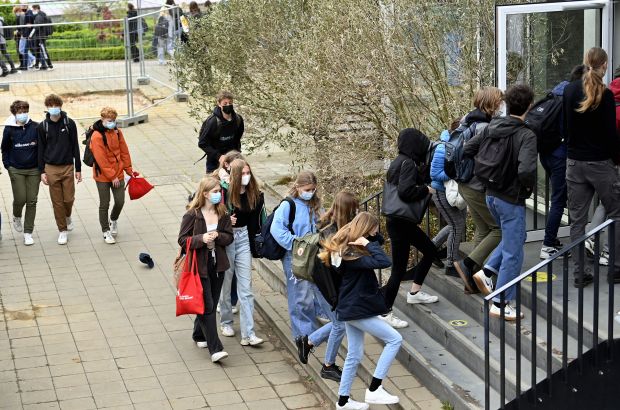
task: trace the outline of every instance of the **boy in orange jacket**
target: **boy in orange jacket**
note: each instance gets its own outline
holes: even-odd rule
[[[118,218],[123,207],[125,198],[125,181],[123,171],[129,176],[133,176],[130,154],[122,132],[116,126],[117,111],[110,107],[104,107],[101,111],[101,118],[92,127],[94,131],[91,138],[90,147],[95,159],[93,167],[93,174],[100,197],[99,216],[105,242],[109,244],[116,243],[114,236],[118,233]],[[108,217],[110,198],[110,191],[115,200],[111,215]]]

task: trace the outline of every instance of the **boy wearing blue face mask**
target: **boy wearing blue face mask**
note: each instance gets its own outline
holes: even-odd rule
[[[116,126],[117,111],[110,107],[104,107],[101,112],[101,119],[91,126],[94,132],[91,138],[90,147],[95,159],[93,167],[93,174],[100,197],[99,218],[105,242],[109,244],[116,243],[114,236],[118,233],[118,219],[124,204],[125,196],[125,181],[123,171],[130,176],[134,175],[132,168],[130,154],[122,132]],[[114,198],[114,204],[111,214],[108,215],[111,191]]]

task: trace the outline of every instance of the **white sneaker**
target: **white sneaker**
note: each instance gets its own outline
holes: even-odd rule
[[[394,404],[399,402],[399,397],[392,395],[385,391],[382,385],[381,385],[373,392],[366,388],[365,402],[371,404]]]
[[[544,246],[541,248],[540,257],[542,259],[547,259],[555,255],[558,251],[555,247],[548,247]]]
[[[316,314],[316,318],[321,324],[326,325],[328,323],[330,323],[330,319],[317,315]]]
[[[584,244],[585,246],[587,257],[593,258],[594,257],[594,253],[595,245],[594,240],[590,239],[587,239]]]
[[[424,292],[420,291],[418,291],[414,296],[410,293],[407,294],[407,303],[414,304],[421,304],[434,303],[438,301],[438,297],[437,296],[433,296]]]
[[[197,347],[202,348],[207,348],[208,346],[207,342],[206,341],[204,342],[196,342]]]
[[[219,312],[220,314],[220,303],[218,303],[217,306],[216,310],[218,314]]]
[[[232,337],[235,335],[235,331],[233,329],[230,325],[225,325],[221,326],[221,331],[222,335],[228,337]]]
[[[23,230],[22,222],[21,221],[21,217],[17,217],[13,216],[13,223],[14,227],[17,232],[22,232]]]
[[[490,295],[493,291],[494,288],[492,278],[488,278],[482,270],[473,275],[473,278],[479,290],[486,295]]]
[[[349,398],[347,402],[344,406],[339,406],[337,402],[336,403],[336,409],[341,410],[365,410],[369,409],[369,404],[363,403],[358,402]]]
[[[214,363],[224,359],[228,357],[228,355],[226,352],[222,351],[220,352],[214,353],[211,357],[213,363],[214,361]]]
[[[108,231],[104,233],[103,237],[106,243],[111,244],[115,244],[116,242],[110,231]]]
[[[405,321],[400,319],[393,314],[393,312],[390,312],[389,314],[385,316],[381,315],[378,316],[379,318],[392,327],[397,329],[399,328],[403,328],[408,327],[408,322]]]
[[[67,244],[68,238],[68,236],[67,231],[63,231],[59,233],[58,244],[63,245]]]
[[[110,231],[113,236],[117,235],[118,231],[118,221],[113,221],[111,219],[109,223],[110,227]]]
[[[600,256],[599,259],[599,265],[608,266],[609,264],[609,254],[610,253],[602,251]]]
[[[25,233],[24,236],[24,244],[27,246],[33,245],[34,243],[34,241],[30,233]]]
[[[264,340],[254,335],[252,336],[250,336],[248,340],[250,345],[254,346],[258,345],[263,344]]]
[[[617,313],[615,317],[615,321],[620,325],[620,311],[618,312]],[[1,238],[1,234],[0,236]]]
[[[517,309],[509,303],[505,307],[504,312],[504,316],[506,321],[512,321],[516,320],[517,316]],[[501,317],[501,309],[493,304],[490,309],[490,315],[499,318]],[[524,314],[522,313],[519,315],[524,319]]]
[[[239,308],[237,306],[233,306],[232,305],[231,310],[233,314],[238,314],[239,312]]]
[[[68,217],[66,218],[67,222],[67,231],[72,231],[74,229],[74,225],[73,222],[72,217]]]

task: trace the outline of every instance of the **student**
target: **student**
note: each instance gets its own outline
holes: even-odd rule
[[[2,73],[0,77],[5,77],[9,74],[20,73],[16,69],[13,61],[7,51],[7,38],[4,37],[5,30],[2,25],[6,24],[3,17],[0,16],[0,53],[3,57],[0,57],[0,68],[2,69]],[[12,70],[9,71],[4,61],[5,60],[9,65]]]
[[[174,57],[174,42],[173,38],[174,32],[172,19],[167,7],[163,6],[161,9],[154,35],[157,39],[157,56],[159,65],[163,65],[166,63],[165,56],[165,52],[166,50],[171,57]]]
[[[38,154],[38,163],[42,181],[45,185],[49,185],[50,196],[58,229],[60,233],[58,240],[59,245],[65,245],[68,240],[67,236],[68,232],[73,230],[72,209],[75,198],[75,184],[73,180],[73,172],[78,184],[82,181],[80,152],[78,141],[77,129],[74,121],[67,116],[66,112],[62,111],[63,102],[60,96],[53,94],[45,96],[44,104],[47,108],[48,112],[45,120],[41,122],[37,128],[39,149]]]
[[[49,27],[45,26],[40,26],[38,27],[32,27],[29,34],[29,37],[35,51],[35,55],[37,59],[35,66],[36,69],[45,70],[54,70],[47,48],[46,42],[47,38],[46,31]],[[33,5],[34,24],[46,24],[46,13],[41,11],[39,5]],[[40,67],[38,66],[40,61]]]
[[[200,135],[198,145],[205,153],[206,159],[206,173],[209,174],[218,168],[220,163],[225,160],[225,156],[229,151],[234,150],[241,152],[241,140],[244,130],[244,122],[242,116],[235,112],[233,105],[234,98],[233,94],[227,91],[221,91],[217,97],[217,104],[210,119],[204,125],[199,134]]]
[[[37,123],[33,122],[29,117],[29,105],[27,101],[15,100],[10,107],[11,116],[5,122],[1,147],[3,164],[9,173],[13,195],[13,224],[17,232],[24,232],[24,244],[28,246],[34,244],[32,235],[36,213],[36,207],[40,183],[40,176],[38,165]],[[22,212],[25,204],[26,214],[23,228],[22,226]]]
[[[95,159],[95,163],[93,167],[93,173],[100,199],[99,210],[99,221],[102,229],[104,241],[109,244],[116,243],[114,236],[118,234],[118,218],[123,207],[125,199],[125,180],[123,171],[130,176],[134,175],[131,163],[131,159],[127,145],[122,132],[116,126],[117,111],[110,107],[104,107],[101,111],[101,119],[94,123],[92,127],[94,131],[91,138],[90,147]],[[114,204],[111,215],[108,214],[110,201],[110,190],[114,199]],[[104,134],[106,139],[104,143]]]
[[[438,251],[435,245],[422,230],[419,226],[411,222],[398,218],[386,217],[386,228],[391,241],[391,252],[393,265],[390,278],[384,288],[384,294],[389,307],[393,306],[401,283],[406,276],[413,276],[413,282],[412,289],[407,296],[407,303],[433,303],[438,301],[438,297],[430,295],[420,290],[425,278]],[[408,203],[424,199],[429,193],[434,195],[435,189],[424,184],[431,181],[427,166],[423,168],[431,141],[421,131],[411,128],[406,128],[399,133],[398,142],[399,155],[392,162],[387,173],[387,180],[398,187],[399,198]],[[413,269],[407,272],[411,245],[420,250],[424,256]]]
[[[16,25],[23,26],[15,31],[15,35],[16,49],[17,49],[20,61],[20,66],[16,69],[24,71],[28,70],[29,67],[33,67],[36,61],[36,57],[28,50],[28,27],[26,27],[27,21],[28,19],[31,23],[35,20],[31,14],[27,19],[28,5],[19,5],[14,7],[13,11],[16,15]]]
[[[335,363],[339,348],[345,335],[345,328],[343,323],[337,319],[336,315],[315,284],[312,284],[315,300],[328,317],[329,322],[310,335],[298,336],[295,341],[297,346],[300,360],[303,364],[307,363],[309,353],[313,352],[314,348],[327,340],[327,346],[324,363],[320,373],[321,377],[339,382],[341,381],[342,371]],[[359,210],[359,202],[356,196],[348,192],[342,191],[337,194],[331,207],[320,219],[318,224],[321,235],[321,244],[335,235],[338,231],[352,220]]]
[[[464,147],[464,154],[472,158],[477,154],[481,146],[488,138],[503,139],[512,143],[512,157],[502,159],[511,167],[514,179],[506,189],[486,188],[486,197],[488,208],[502,231],[502,240],[483,269],[472,277],[479,290],[489,296],[493,287],[486,285],[492,274],[498,275],[497,287],[500,288],[517,277],[520,273],[524,257],[523,247],[527,236],[525,219],[526,215],[525,200],[529,198],[536,183],[537,153],[537,136],[532,132],[524,121],[525,115],[530,108],[534,97],[534,92],[528,85],[513,85],[507,90],[505,96],[506,106],[509,114],[505,117],[495,117],[484,132],[472,138]],[[505,306],[504,319],[508,321],[516,320],[518,312],[512,303],[515,299],[516,287],[512,286],[505,293]],[[500,317],[500,297],[495,297],[489,313],[495,317]]]
[[[432,181],[431,186],[435,191],[433,195],[433,200],[443,218],[447,221],[447,225],[435,236],[432,241],[438,249],[447,241],[447,266],[445,269],[445,274],[451,276],[458,277],[459,275],[454,265],[455,259],[458,255],[461,239],[465,233],[466,225],[467,209],[460,210],[456,207],[450,205],[446,196],[444,182],[451,179],[444,173],[445,145],[439,144],[436,148],[431,164],[430,173]],[[451,133],[460,126],[461,117],[452,122],[450,129],[442,132],[440,140],[445,142],[449,141]]]
[[[550,180],[552,191],[550,208],[545,229],[545,235],[540,254],[540,259],[546,259],[554,255],[562,249],[563,245],[557,237],[558,232],[567,202],[566,168],[567,146],[563,130],[563,116],[561,111],[559,117],[559,136],[564,142],[550,154],[539,153],[540,162]],[[564,81],[557,85],[552,91],[552,93],[559,96],[563,96],[565,87],[571,82],[581,79],[584,73],[583,63],[573,68],[568,81]]]
[[[473,274],[483,266],[484,262],[498,246],[502,238],[502,231],[489,210],[486,201],[485,188],[475,175],[470,181],[459,183],[458,189],[460,194],[468,204],[468,211],[475,225],[475,232],[472,252],[465,259],[455,262],[454,265],[464,283],[466,294],[479,293],[478,287],[473,281]],[[471,126],[476,123],[474,137],[480,135],[494,117],[502,115],[501,106],[505,95],[500,89],[495,87],[486,86],[477,90],[474,95],[473,102],[475,109],[466,115],[461,121],[461,125]],[[490,276],[486,282],[487,286],[494,286]]]
[[[254,329],[254,297],[252,287],[252,255],[258,256],[255,249],[254,239],[265,221],[264,196],[260,191],[256,180],[252,175],[250,164],[238,158],[231,163],[230,181],[226,205],[231,218],[234,235],[233,245],[227,246],[226,251],[231,266],[226,270],[222,290],[224,297],[220,299],[221,329],[223,336],[234,336],[233,323],[233,314],[229,297],[232,279],[235,273],[237,277],[237,290],[240,307],[240,326],[242,339],[240,343],[245,346],[249,345],[253,346],[262,344],[263,340],[256,336]]]
[[[34,22],[34,16],[32,10],[29,10],[26,4],[23,9],[22,19],[21,21],[27,26],[22,29],[23,44],[20,40],[20,47],[26,50],[22,53],[28,55],[29,63],[27,68],[34,68],[36,61],[36,51],[32,39],[30,35],[33,29],[31,26]]]
[[[316,224],[322,214],[322,198],[317,188],[317,178],[311,171],[302,171],[297,177],[294,185],[288,193],[288,197],[292,198],[296,205],[294,221],[292,227],[294,234],[289,231],[288,226],[291,207],[287,201],[283,201],[275,212],[270,232],[275,240],[287,251],[282,260],[283,270],[287,279],[287,298],[294,340],[299,336],[310,335],[317,329],[316,316],[313,298],[313,289],[310,282],[296,278],[292,272],[292,248],[295,237],[301,237],[311,232],[316,234],[317,230]]]
[[[567,168],[566,175],[569,203],[569,215],[571,219],[570,238],[572,243],[584,235],[591,200],[596,191],[609,218],[615,221],[620,220],[620,180],[617,167],[620,162],[620,140],[616,123],[616,108],[613,92],[607,88],[603,82],[603,77],[608,67],[607,53],[599,47],[592,47],[585,53],[584,64],[586,72],[581,80],[574,81],[565,87],[563,100],[564,130],[567,140]],[[579,251],[572,254],[574,265],[575,287],[579,287]],[[613,277],[608,277],[608,281],[620,284],[620,258],[616,258]],[[583,271],[583,287],[593,282],[594,276]],[[620,255],[620,241],[616,241],[616,255]]]
[[[136,18],[138,15],[137,11],[132,3],[127,3],[127,18],[134,18],[128,22],[129,40],[131,53],[131,57],[133,62],[139,62],[139,51],[137,45],[139,39],[138,30],[142,29],[141,24],[141,19]]]
[[[213,176],[218,178],[218,179],[226,184],[225,188],[227,189],[227,187],[230,182],[231,164],[234,160],[238,159],[245,160],[245,158],[239,151],[233,150],[228,152],[225,156],[224,160],[220,163],[219,167],[212,173]]]
[[[390,307],[380,291],[375,269],[385,269],[391,266],[391,261],[380,246],[384,243],[384,238],[378,231],[379,221],[368,212],[361,212],[348,224],[324,244],[324,250],[318,255],[326,265],[334,267],[342,276],[336,312],[338,319],[344,322],[348,339],[348,352],[345,362],[339,390],[340,397],[336,409],[368,409],[370,404],[398,404],[399,398],[386,392],[381,384],[397,354],[402,342],[402,336],[389,325],[376,316],[390,313]],[[364,338],[366,333],[381,339],[386,344],[378,361],[371,383],[365,394],[365,403],[359,403],[349,398],[353,381],[359,364],[364,355]]]
[[[192,19],[199,19],[202,17],[202,13],[196,1],[192,1],[189,5],[189,11],[191,15]]]
[[[186,247],[188,238],[191,238],[190,249],[186,251],[189,259],[196,250],[197,267],[203,289],[203,294],[205,309],[204,313],[197,315],[194,324],[193,339],[199,348],[208,348],[211,355],[212,362],[217,362],[228,357],[218,336],[216,317],[216,303],[219,298],[225,272],[230,266],[225,248],[233,243],[233,232],[231,218],[221,200],[221,186],[217,179],[210,177],[204,177],[200,182],[195,199],[187,206],[187,210],[182,220],[178,240],[179,246]]]

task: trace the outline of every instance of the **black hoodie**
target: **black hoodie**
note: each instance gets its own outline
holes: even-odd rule
[[[38,27],[32,27],[31,31],[30,31],[29,35],[31,39],[43,39],[44,41],[48,37],[44,34],[46,27],[36,26]],[[34,24],[46,24],[46,13],[40,10],[34,17]]]
[[[213,116],[208,122],[200,136],[198,146],[207,154],[207,166],[209,163],[213,169],[219,167],[219,158],[232,150],[236,150],[241,151],[241,140],[244,130],[244,122],[242,117],[234,111],[230,122],[223,117],[220,106],[216,106],[213,112]]]
[[[470,139],[464,146],[463,151],[466,156],[473,158],[478,152],[481,144],[487,138],[507,138],[512,136],[513,150],[512,166],[516,169],[517,178],[505,190],[497,191],[487,187],[486,195],[498,198],[511,204],[525,206],[525,199],[529,198],[536,183],[537,155],[537,140],[535,135],[529,128],[525,122],[518,118],[509,115],[505,117],[497,117],[493,118],[486,130]]]
[[[45,174],[45,164],[56,165],[75,165],[75,172],[81,172],[81,163],[77,129],[75,123],[72,119],[68,118],[66,112],[61,111],[60,118],[57,122],[51,121],[49,112],[46,115],[46,119],[40,123],[37,129],[39,147],[38,154],[38,161],[40,173]],[[48,128],[48,133],[45,132],[45,122],[47,122]]]
[[[398,144],[399,154],[392,162],[387,173],[387,181],[398,186],[399,197],[404,201],[409,203],[424,198],[429,192],[428,188],[425,184],[430,182],[430,168],[427,157],[430,144],[430,140],[420,131],[412,128],[408,128],[401,131],[398,137]]]
[[[139,19],[128,20],[128,30],[130,34],[134,34],[137,33],[137,24]],[[127,17],[130,18],[137,17],[138,14],[136,10],[128,10],[127,13]]]

